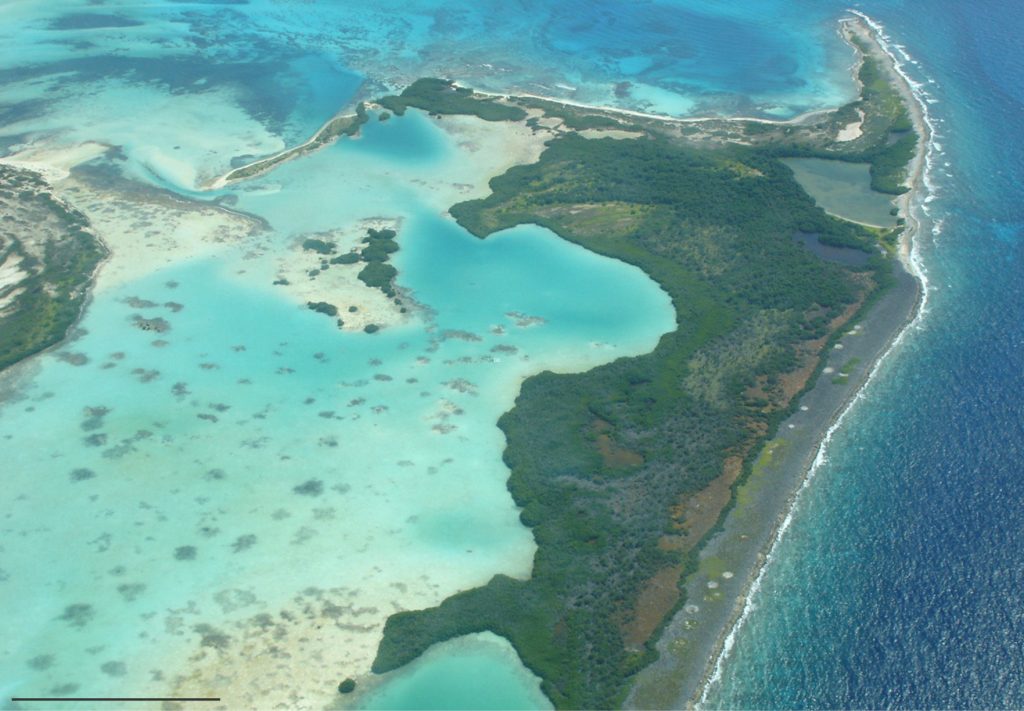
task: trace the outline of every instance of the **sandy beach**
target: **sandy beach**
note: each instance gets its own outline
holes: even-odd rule
[[[776,125],[800,125],[808,122],[819,116],[831,113],[834,109],[825,109],[806,112],[789,119],[769,119],[757,117],[730,116],[726,117],[680,117],[612,107],[601,106],[565,99],[530,93],[507,94],[473,89],[475,94],[506,100],[513,100],[517,98],[527,98],[540,100],[560,105],[574,107],[605,114],[638,118],[673,124],[697,124],[722,121],[729,122],[749,122]],[[461,86],[456,81],[455,86]]]
[[[168,266],[206,258],[222,259],[237,280],[279,293],[300,308],[319,300],[337,306],[346,330],[398,324],[411,317],[377,289],[371,289],[358,280],[359,265],[337,265],[311,278],[321,259],[301,245],[304,237],[317,236],[336,242],[340,254],[356,248],[367,228],[395,228],[403,240],[401,219],[389,216],[357,220],[326,233],[279,236],[263,221],[212,202],[186,201],[158,188],[131,188],[123,181],[108,185],[101,176],[73,169],[103,155],[110,147],[91,142],[58,149],[37,145],[4,161],[37,171],[51,182],[56,193],[86,214],[112,253],[94,283],[95,294],[116,289]],[[790,443],[769,468],[773,483],[753,482],[774,492],[753,506],[737,508],[748,516],[735,526],[729,522],[720,537],[708,545],[704,555],[730,561],[727,567],[704,568],[688,582],[689,605],[670,625],[660,644],[663,658],[643,675],[629,703],[639,706],[673,705],[681,698],[694,698],[715,670],[692,660],[719,659],[770,547],[784,529],[778,512],[786,510],[828,432],[873,373],[870,365],[852,376],[848,385],[837,389],[826,377],[801,401],[806,407],[781,426]],[[247,628],[244,649],[227,660],[203,651],[181,683],[229,690],[234,698],[295,705],[294,688],[317,688],[317,667],[368,670],[380,637],[380,622],[390,610],[374,609],[365,620],[352,620],[354,645],[341,646],[312,619],[296,623],[300,633],[281,647],[281,657],[267,656],[265,632]],[[515,166],[537,162],[547,140],[561,132],[558,121],[534,130],[523,123],[492,123],[468,116],[445,116],[432,119],[473,165],[473,181],[463,182],[443,177],[419,184],[435,204],[447,206],[489,194],[488,179]],[[878,362],[917,311],[918,283],[905,272],[858,329],[842,337],[844,349],[831,351],[826,367],[837,369],[853,355],[868,364]],[[735,117],[680,118],[524,95],[604,113],[681,124],[733,121],[789,125],[804,123],[828,111],[816,111],[786,120]],[[911,207],[923,181],[926,140],[922,141],[911,171],[912,191],[899,199],[907,222],[901,252],[908,270],[913,270],[912,241],[918,226]],[[929,137],[925,112],[894,62],[890,62],[921,137]],[[389,592],[394,607],[427,607],[437,600],[408,595]],[[301,157],[338,114],[326,122],[308,141],[272,156]],[[629,139],[637,135],[620,130],[588,129],[584,137]],[[328,602],[360,611],[365,608],[340,599]],[[204,187],[214,189],[227,185],[225,174]],[[850,30],[870,36],[870,30],[853,21]],[[664,682],[673,674],[683,680],[684,687]],[[253,175],[265,175],[286,161],[280,161]],[[689,665],[683,675],[674,663]]]
[[[843,21],[843,30],[869,42],[900,91],[920,139],[907,175],[908,192],[899,197],[899,208],[907,222],[901,238],[896,283],[835,339],[822,363],[815,385],[799,399],[799,409],[781,424],[775,438],[767,444],[751,476],[736,493],[737,502],[720,531],[702,549],[699,570],[686,581],[687,605],[670,621],[659,643],[660,660],[640,673],[625,706],[635,708],[699,707],[716,678],[749,609],[748,605],[775,546],[788,527],[797,499],[823,461],[832,435],[856,402],[861,400],[879,365],[921,316],[928,285],[916,261],[914,245],[920,226],[915,210],[926,186],[927,159],[932,133],[925,106],[885,40],[881,28],[859,13],[857,18]],[[846,378],[834,378],[850,362],[861,364]]]

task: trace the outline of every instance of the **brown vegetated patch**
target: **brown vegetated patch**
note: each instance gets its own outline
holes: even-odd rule
[[[668,540],[675,541],[671,547],[680,550],[688,550],[698,543],[717,521],[721,512],[731,498],[731,488],[741,473],[744,459],[741,455],[734,455],[725,460],[722,474],[701,490],[691,495],[683,497],[671,508],[671,514],[674,521],[673,526],[679,533],[670,537],[664,537],[662,541]]]
[[[689,551],[698,543],[716,523],[731,497],[731,487],[742,471],[743,457],[736,455],[726,459],[723,468],[723,473],[702,490],[692,495],[683,497],[670,509],[677,534],[663,536],[659,541],[659,547],[665,550]],[[630,620],[623,628],[623,635],[626,646],[641,647],[654,633],[660,624],[676,605],[680,597],[679,581],[684,569],[684,565],[675,565],[662,569],[645,584],[639,595]]]
[[[611,423],[599,418],[594,421],[592,428],[597,434],[595,445],[602,458],[602,463],[606,468],[617,469],[638,467],[644,464],[644,459],[642,455],[617,444],[608,433],[612,428]]]
[[[850,304],[829,323],[827,335],[801,343],[797,348],[798,366],[794,369],[778,375],[776,381],[770,385],[765,377],[758,378],[754,386],[748,388],[745,394],[751,398],[768,400],[770,403],[764,411],[772,411],[785,408],[806,386],[818,366],[823,349],[832,335],[846,324],[863,307],[866,295],[874,290],[875,285],[866,275],[858,279],[859,275],[854,275],[864,287],[856,301]]]
[[[695,547],[717,522],[732,496],[732,488],[742,471],[744,459],[749,453],[749,445],[743,453],[728,457],[724,462],[722,474],[695,494],[683,497],[671,507],[672,526],[679,533],[663,536],[659,541],[659,548],[685,553]],[[805,387],[817,368],[822,352],[830,336],[845,325],[862,307],[867,293],[874,287],[865,283],[865,289],[855,301],[829,323],[828,335],[799,345],[798,367],[779,376],[772,384],[764,377],[759,378],[745,393],[750,397],[769,401],[767,411],[785,408]],[[623,625],[623,637],[627,647],[638,648],[647,642],[678,602],[681,594],[679,584],[684,568],[681,564],[662,568],[643,586],[628,622]],[[597,419],[593,427],[599,432],[597,446],[603,457],[602,438],[606,439],[608,445],[613,445],[604,431],[611,427],[609,423]],[[753,440],[766,434],[765,423],[752,421]]]
[[[683,570],[683,565],[676,565],[661,570],[645,584],[637,599],[632,618],[623,630],[623,638],[627,648],[638,648],[645,644],[669,612],[674,608],[680,597],[679,580]]]

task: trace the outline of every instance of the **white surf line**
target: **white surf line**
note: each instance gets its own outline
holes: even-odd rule
[[[921,283],[921,296],[913,317],[900,331],[876,361],[862,386],[828,429],[818,448],[814,459],[800,486],[793,496],[785,518],[774,533],[768,545],[768,552],[755,577],[744,595],[742,610],[724,640],[714,663],[712,673],[705,678],[696,706],[701,709],[707,702],[710,689],[721,680],[723,666],[732,651],[738,633],[756,607],[753,601],[760,591],[766,571],[773,561],[778,547],[792,523],[800,498],[820,469],[828,460],[828,449],[833,437],[858,402],[862,401],[887,357],[900,346],[910,331],[919,329],[927,313],[928,296],[931,289],[920,255],[918,233],[920,222],[916,218],[910,223],[912,209],[908,209],[908,229],[904,235],[910,243],[909,265],[912,273]],[[936,152],[934,121],[928,112],[928,97],[921,84],[910,79],[893,49],[892,42],[880,24],[861,12],[848,10],[865,22],[875,35],[877,43],[890,58],[896,71],[909,88],[921,111],[921,118],[927,130],[927,142],[923,152],[924,165],[918,177],[924,188],[922,192],[914,185],[911,208],[920,210],[928,216],[926,205],[935,186],[930,177]],[[942,229],[939,221],[932,231],[935,236]],[[905,51],[900,51],[907,62],[909,58]]]
[[[508,100],[519,98],[531,98],[557,104],[601,112],[624,115],[663,122],[682,124],[691,124],[713,122],[751,122],[775,125],[790,125],[804,123],[814,116],[832,113],[835,109],[822,109],[806,112],[790,119],[771,119],[751,117],[678,117],[621,108],[596,105],[565,99],[530,93],[504,93],[484,91],[469,87],[465,87],[454,81],[454,85],[463,88],[471,88],[474,94]]]

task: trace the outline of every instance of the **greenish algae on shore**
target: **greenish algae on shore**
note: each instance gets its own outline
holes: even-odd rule
[[[604,708],[622,704],[634,675],[656,657],[654,645],[664,625],[685,601],[679,584],[697,568],[699,545],[713,533],[736,496],[719,497],[713,525],[697,521],[687,503],[716,487],[735,490],[751,477],[759,451],[818,378],[827,347],[841,330],[864,313],[892,281],[894,255],[879,242],[892,242],[896,231],[873,230],[828,216],[799,186],[780,158],[815,156],[870,163],[875,185],[896,194],[906,177],[905,146],[917,143],[917,134],[905,128],[906,110],[871,56],[865,54],[859,72],[864,91],[855,104],[796,123],[734,122],[681,123],[628,116],[628,127],[645,135],[634,140],[586,139],[570,131],[551,141],[537,164],[516,167],[491,182],[492,196],[454,206],[450,213],[479,238],[513,225],[534,222],[594,251],[641,267],[670,294],[677,312],[677,330],[663,337],[654,352],[573,375],[541,374],[525,381],[515,407],[498,422],[508,440],[509,488],[538,544],[532,577],[524,582],[497,575],[488,585],[454,595],[437,608],[396,614],[389,618],[374,667],[376,673],[397,669],[440,640],[490,630],[509,639],[526,665],[543,680],[543,691],[560,708]],[[861,251],[869,257],[863,267],[820,260],[793,237],[813,233],[824,244]],[[854,141],[836,141],[849,112],[864,111],[863,134]],[[609,457],[611,449],[631,456]]]

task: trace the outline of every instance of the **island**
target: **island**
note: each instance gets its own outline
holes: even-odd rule
[[[867,371],[916,308],[918,289],[901,262],[907,251],[908,194],[918,179],[926,129],[902,80],[869,26],[859,17],[842,22],[843,35],[857,51],[860,98],[844,107],[784,121],[721,119],[684,120],[522,97],[478,94],[449,81],[426,80],[378,103],[396,113],[410,105],[439,116],[467,112],[488,120],[522,120],[555,133],[537,163],[515,167],[491,181],[491,196],[454,205],[449,213],[480,239],[516,224],[536,223],[592,251],[639,266],[668,291],[677,312],[677,327],[648,355],[625,359],[579,374],[540,373],[524,382],[515,406],[498,422],[507,439],[508,487],[539,546],[528,581],[496,575],[486,586],[461,592],[432,609],[396,613],[388,619],[373,671],[385,673],[408,663],[438,641],[489,630],[508,639],[557,708],[610,708],[622,705],[639,673],[658,657],[656,644],[672,617],[687,604],[687,579],[701,574],[701,549],[724,525],[729,512],[744,503],[736,493],[771,462],[782,423],[797,411],[804,396],[836,369],[827,364],[845,336],[866,327],[878,310],[888,322],[870,328],[886,335],[824,382],[836,410]],[[881,199],[892,222],[828,214],[810,196],[813,180],[786,164],[794,158],[863,167],[864,185],[845,185],[868,200]],[[670,706],[689,695],[670,684],[631,703]],[[709,661],[705,645],[679,658],[700,679]],[[845,180],[832,167],[816,180]],[[875,308],[886,295],[896,302],[885,309]],[[709,639],[718,640],[726,626],[719,624]],[[779,511],[762,519],[772,527]]]
[[[855,51],[859,97],[848,105],[783,121],[752,118],[678,118],[584,105],[537,96],[487,94],[441,78],[421,78],[397,94],[359,103],[354,114],[335,115],[303,144],[235,168],[205,185],[210,190],[257,177],[342,139],[353,140],[370,117],[399,123],[409,111],[422,111],[444,123],[452,114],[513,125],[545,142],[537,162],[516,165],[490,181],[490,195],[453,204],[448,214],[480,240],[520,224],[537,224],[590,251],[637,266],[669,294],[677,325],[646,355],[622,358],[579,374],[537,373],[523,382],[514,406],[497,422],[507,441],[508,489],[538,547],[528,580],[497,575],[481,587],[461,591],[431,609],[398,611],[388,617],[371,671],[381,675],[407,665],[436,643],[471,633],[492,632],[508,640],[557,708],[674,707],[697,698],[708,680],[786,509],[827,431],[918,308],[920,291],[909,257],[915,223],[910,203],[920,182],[929,130],[910,87],[868,19],[859,16],[841,21],[842,35]],[[65,339],[81,312],[92,280],[107,251],[83,215],[57,198],[38,174],[0,165],[0,200],[7,209],[0,238],[0,369]],[[298,236],[273,283],[294,293],[301,306],[334,320],[339,328],[371,334],[389,326],[341,291],[354,285],[403,317],[415,304],[390,257],[399,250],[399,223],[385,216],[341,231]],[[374,682],[362,669],[333,669],[335,690],[356,701]],[[139,318],[136,327],[161,332],[167,321]],[[202,208],[220,214],[224,206],[212,202]]]

